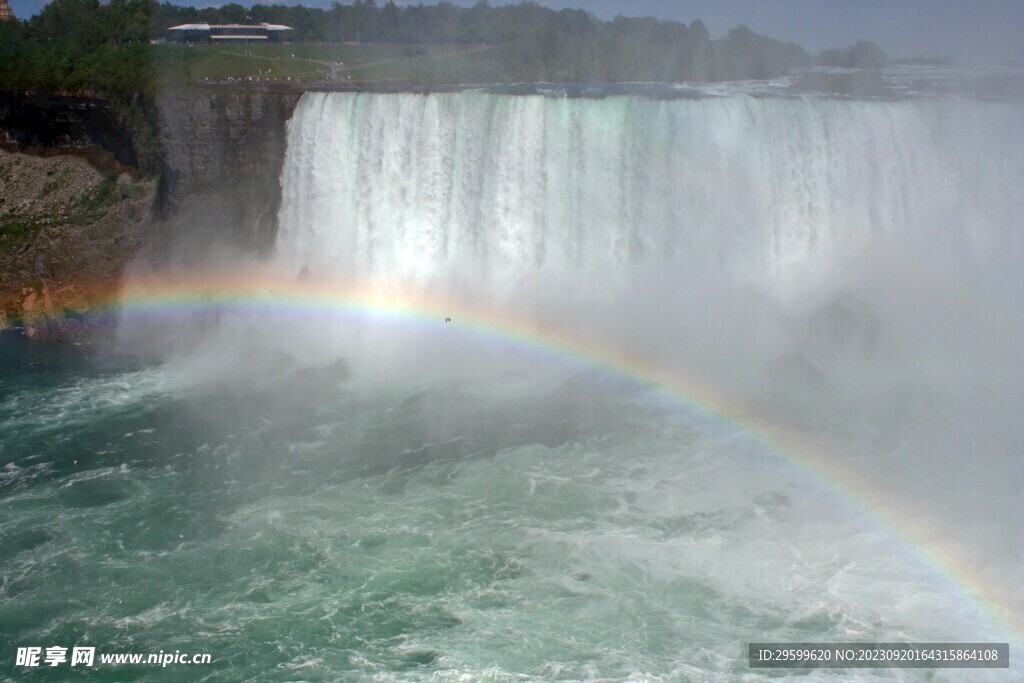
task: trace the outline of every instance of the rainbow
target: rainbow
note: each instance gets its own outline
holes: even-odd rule
[[[307,281],[266,271],[256,274],[144,279],[125,285],[120,293],[93,309],[118,316],[185,314],[214,309],[309,315],[342,315],[388,321],[411,322],[459,332],[536,351],[552,357],[590,366],[649,388],[688,410],[746,435],[753,442],[775,454],[825,486],[840,499],[890,531],[958,592],[965,594],[988,620],[1018,644],[1024,644],[1024,615],[1006,603],[1005,592],[988,579],[979,562],[971,559],[947,534],[906,503],[885,495],[869,473],[858,471],[827,452],[810,437],[764,417],[697,378],[670,371],[649,358],[567,330],[546,326],[508,311],[484,307],[419,290],[396,287],[380,281]]]

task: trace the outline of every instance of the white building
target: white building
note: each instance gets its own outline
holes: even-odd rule
[[[233,24],[221,24],[195,23],[176,26],[167,29],[169,39],[178,42],[219,42],[223,43],[236,42],[282,42],[287,41],[291,27],[280,25],[264,23],[251,25]]]

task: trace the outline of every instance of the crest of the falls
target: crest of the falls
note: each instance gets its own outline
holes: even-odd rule
[[[839,290],[888,259],[888,268],[953,269],[953,276],[996,286],[1020,259],[1024,145],[1016,105],[947,101],[864,102],[833,99],[732,97],[677,101],[622,96],[597,99],[462,93],[426,94],[308,93],[290,122],[277,253],[284,263],[322,275],[370,276],[407,284],[458,288],[496,298],[544,297],[556,286],[562,296],[610,301],[636,296],[636,280],[658,272],[681,289],[714,282],[748,286],[790,305],[814,292]]]

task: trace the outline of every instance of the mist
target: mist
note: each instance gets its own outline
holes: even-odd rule
[[[1020,188],[1024,175],[1019,105],[957,101],[850,102],[801,98],[671,100],[522,97],[483,94],[310,94],[303,98],[290,124],[276,248],[265,260],[207,254],[206,262],[148,275],[160,281],[209,282],[214,309],[139,328],[128,315],[121,326],[125,344],[156,341],[178,374],[206,387],[251,387],[272,397],[279,410],[318,406],[338,392],[386,387],[427,395],[410,404],[417,426],[398,454],[374,450],[369,472],[409,466],[430,443],[441,460],[502,452],[508,437],[480,425],[517,424],[541,441],[584,440],[625,428],[637,417],[618,402],[653,387],[587,360],[545,351],[550,339],[592,341],[661,368],[653,385],[679,377],[713,388],[724,401],[783,429],[812,434],[834,461],[869,480],[882,497],[903,501],[928,524],[958,537],[961,549],[985,558],[986,577],[1010,591],[1021,556],[1016,485],[1024,433],[1016,417],[1022,372]],[[248,305],[277,286],[321,302],[320,308],[287,310]],[[347,298],[400,302],[395,313],[339,306]],[[216,290],[222,281],[243,283],[235,305]],[[469,452],[455,445],[469,432],[479,437]],[[1012,594],[1010,611],[1019,615],[1020,595]]]
[[[718,100],[568,99],[463,93],[441,95],[307,94],[293,118],[282,182],[282,204],[276,250],[268,260],[233,258],[207,249],[185,272],[203,271],[228,280],[306,282],[309,287],[396,287],[474,310],[497,311],[653,355],[659,361],[748,386],[780,357],[800,356],[816,367],[856,360],[885,373],[937,373],[970,377],[984,371],[1004,376],[1007,365],[1018,363],[1021,241],[1014,224],[1022,209],[1016,188],[1021,178],[1015,105],[923,101],[880,103],[735,98]],[[281,334],[280,346],[301,357],[326,357],[335,346],[358,354],[352,320],[338,323],[325,310],[295,335],[294,323],[251,320],[254,335]],[[442,324],[422,334],[451,335]]]

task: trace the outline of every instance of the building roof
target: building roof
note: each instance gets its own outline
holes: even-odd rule
[[[253,24],[219,24],[196,23],[192,24],[184,24],[168,28],[167,30],[190,31],[209,31],[215,28],[231,29],[250,28],[257,28],[264,29],[268,31],[284,31],[293,30],[292,28],[284,25],[271,24],[267,23]],[[7,0],[0,0],[1,3]]]

